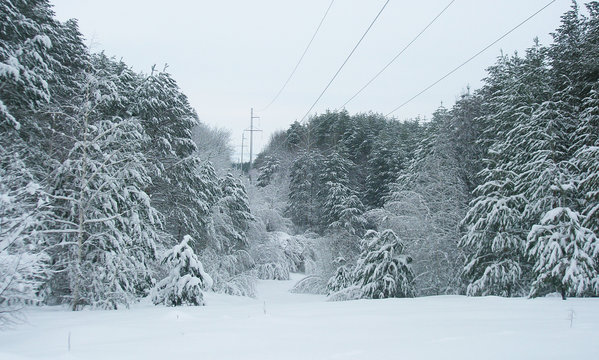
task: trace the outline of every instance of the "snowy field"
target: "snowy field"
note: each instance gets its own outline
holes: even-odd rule
[[[260,281],[259,286],[259,299],[252,299],[207,293],[208,307],[167,308],[146,303],[137,305],[128,310],[71,312],[62,307],[51,307],[28,309],[27,323],[0,333],[0,359],[227,359],[482,359],[599,359],[599,299],[571,299],[564,301],[558,298],[526,299],[507,299],[495,297],[473,298],[458,296],[444,296],[408,299],[366,300],[333,303],[324,301],[324,296],[291,294],[286,291],[302,276],[295,274],[292,281]]]

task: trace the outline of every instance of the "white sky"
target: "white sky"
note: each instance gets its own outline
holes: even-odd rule
[[[269,103],[289,75],[310,39],[330,0],[233,0],[229,1],[205,0],[51,0],[58,19],[78,18],[81,32],[94,45],[91,49],[121,58],[135,70],[149,72],[154,63],[159,68],[168,63],[168,70],[175,78],[204,123],[231,129],[233,142],[238,153],[243,129],[249,128],[250,107],[262,118],[255,124],[265,131],[255,136],[255,145],[262,146],[273,131],[284,129],[295,120],[301,119],[328,82],[386,0],[336,0],[315,40],[295,75],[277,101],[265,112],[258,111]],[[550,0],[457,0],[388,70],[345,108],[351,113],[369,111],[387,113],[451,70],[546,4]],[[353,56],[312,112],[338,108],[387,63],[448,4],[450,0],[409,1],[392,0]],[[492,65],[502,49],[506,52],[525,51],[536,35],[544,45],[551,42],[549,34],[559,25],[560,17],[570,6],[570,0],[559,0],[534,18],[451,76],[394,114],[399,119],[430,115],[442,102],[449,108],[465,87],[479,88],[486,67]]]

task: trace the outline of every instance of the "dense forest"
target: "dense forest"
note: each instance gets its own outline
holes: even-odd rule
[[[203,290],[254,297],[256,279],[287,279],[292,271],[308,275],[293,290],[328,294],[331,300],[456,294],[515,296],[540,296],[557,291],[563,296],[599,296],[599,2],[591,2],[581,10],[575,5],[565,14],[548,47],[535,42],[524,54],[500,54],[480,89],[462,94],[450,109],[441,107],[428,119],[396,120],[375,113],[351,114],[344,111],[322,113],[275,134],[250,169],[254,182],[232,168],[228,132],[203,125],[166,67],[137,74],[127,64],[101,53],[92,53],[85,45],[75,21],[57,22],[47,0],[0,2],[0,319],[11,322],[23,304],[68,304],[75,311],[85,306],[115,309],[149,296],[154,303],[172,306],[184,304],[204,305]]]

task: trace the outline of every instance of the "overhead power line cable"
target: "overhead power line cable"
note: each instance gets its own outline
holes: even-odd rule
[[[434,82],[406,101],[401,104],[385,115],[388,116],[406,105],[433,87],[451,75],[494,45],[506,37],[514,31],[537,15],[552,4],[558,0],[552,0],[544,6],[515,26],[494,41],[462,63]]]
[[[420,37],[456,0],[452,0],[449,4],[428,23],[425,28],[424,28],[390,61],[375,75],[361,88],[350,98],[339,108],[343,108],[355,98],[373,82],[391,65]]]
[[[300,121],[300,123],[303,122],[327,90],[343,68],[348,61],[356,50],[362,41],[370,30],[381,14],[388,4],[390,0],[387,0],[361,37],[339,68],[323,90],[305,114]]]
[[[331,0],[331,1],[316,29],[305,49],[302,54],[291,73],[284,83],[283,85],[274,97],[269,104],[259,111],[261,112],[266,110],[276,101],[288,84],[297,70],[302,61],[309,49],[319,31],[333,4],[335,0]]]

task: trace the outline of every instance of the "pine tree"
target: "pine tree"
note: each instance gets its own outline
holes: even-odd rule
[[[595,294],[599,293],[599,285],[597,281],[598,276],[593,258],[599,253],[599,240],[592,231],[581,225],[580,214],[566,207],[557,207],[546,213],[538,225],[534,225],[528,236],[527,250],[529,255],[535,259],[534,271],[537,277],[532,285],[530,296],[534,297],[541,295],[552,287],[558,290],[565,301],[567,295],[574,295],[581,296],[591,291]]]
[[[254,221],[249,205],[248,198],[245,188],[242,182],[229,173],[220,180],[220,189],[219,198],[214,210],[215,225],[217,234],[220,240],[218,246],[224,253],[229,254],[234,250],[238,250],[246,248],[248,243],[246,232],[248,231],[250,222]]]
[[[455,150],[456,161],[460,165],[458,171],[462,180],[469,192],[480,184],[479,172],[483,169],[482,168],[485,147],[479,140],[482,136],[484,131],[484,122],[479,120],[483,113],[483,97],[476,93],[471,95],[469,87],[468,92],[461,95],[460,99],[457,101],[451,111],[452,118],[450,131]]]
[[[392,230],[386,230],[379,234],[378,232],[371,230],[365,234],[362,245],[363,249],[353,274],[355,284],[361,287],[364,297],[376,299],[394,297],[410,297],[414,296],[413,282],[414,276],[410,267],[411,257],[402,254],[404,247],[402,242],[400,241]]]
[[[367,164],[368,172],[365,182],[367,191],[365,198],[366,203],[373,207],[380,207],[384,204],[384,199],[389,193],[391,184],[397,177],[400,172],[406,165],[406,159],[407,155],[403,148],[407,145],[402,143],[398,132],[400,125],[390,122],[374,141],[372,150],[369,155]]]
[[[149,263],[154,257],[157,236],[158,214],[150,204],[150,197],[143,191],[151,182],[145,166],[147,160],[141,152],[146,133],[135,118],[107,117],[99,109],[119,93],[102,93],[101,88],[114,89],[101,74],[88,73],[82,85],[83,97],[74,100],[79,110],[70,115],[73,142],[66,156],[52,174],[53,188],[50,196],[54,210],[54,229],[47,231],[59,235],[47,245],[58,250],[51,252],[55,262],[69,275],[69,295],[73,311],[84,305],[115,309],[118,305],[128,305],[140,291],[148,287],[150,278]]]
[[[52,18],[51,6],[48,1],[42,0],[27,2],[21,1],[0,3],[0,63],[0,78],[2,85],[0,89],[0,126],[19,129],[23,126],[33,126],[29,117],[23,116],[50,100],[48,81],[51,75],[51,64],[55,59],[48,53],[52,45],[51,37],[56,30],[57,24]]]
[[[599,234],[599,137],[599,81],[595,89],[592,90],[590,95],[584,100],[584,109],[582,112],[582,121],[576,132],[576,136],[575,145],[577,149],[573,161],[575,168],[580,170],[577,181],[582,201],[582,213],[584,217],[584,221],[583,225],[595,233]]]
[[[345,258],[341,257],[335,259],[334,263],[337,267],[335,273],[328,281],[326,287],[327,291],[327,295],[331,295],[331,294],[346,288],[350,287],[353,283],[352,273],[351,269],[347,266]]]
[[[340,152],[334,151],[325,158],[322,170],[320,176],[321,187],[317,195],[317,200],[320,204],[319,207],[322,212],[321,224],[324,228],[328,227],[336,229],[345,229],[350,235],[360,234],[365,225],[365,220],[362,216],[364,212],[364,206],[358,197],[356,192],[350,188],[350,171],[355,167],[353,163],[342,155],[344,151]]]
[[[485,98],[484,103],[487,113],[483,119],[487,128],[481,143],[485,143],[488,148],[485,162],[486,168],[481,171],[479,176],[483,183],[474,190],[475,199],[470,203],[470,208],[462,223],[466,228],[466,233],[459,244],[469,252],[464,269],[464,274],[470,283],[467,291],[469,295],[492,295],[513,296],[523,293],[522,286],[529,276],[529,265],[524,252],[526,240],[527,224],[522,218],[528,199],[520,189],[522,178],[522,166],[527,163],[529,150],[525,148],[529,134],[526,127],[539,104],[547,99],[549,92],[545,52],[538,44],[527,50],[526,58],[501,56],[496,65],[490,69],[490,75],[483,91]]]
[[[297,151],[306,140],[306,129],[300,123],[296,121],[296,122],[292,123],[290,127],[286,133],[286,139],[285,144],[288,149]]]
[[[303,151],[298,156],[293,163],[290,172],[289,195],[289,206],[287,211],[294,223],[300,226],[314,226],[320,223],[320,209],[318,206],[317,195],[321,185],[319,179],[320,170],[323,160],[319,152],[313,151]]]
[[[330,196],[324,206],[330,207],[332,209],[330,217],[336,219],[335,221],[329,224],[329,228],[334,230],[341,229],[349,234],[358,236],[362,235],[367,226],[367,222],[364,216],[364,206],[357,195],[351,193],[350,191],[341,189],[338,193],[342,194],[342,196],[338,198],[334,195],[338,192],[330,191]],[[332,206],[328,205],[332,203],[336,204]]]
[[[205,303],[202,290],[211,288],[213,282],[211,277],[205,272],[202,264],[197,257],[189,243],[194,241],[191,237],[186,234],[180,244],[176,245],[163,256],[162,264],[169,269],[169,273],[167,277],[158,282],[152,292],[152,300],[155,305],[162,304],[169,306],[178,306],[185,305],[204,306]]]
[[[148,136],[148,140],[144,145],[144,153],[148,157],[149,167],[152,171],[152,184],[148,189],[153,204],[165,217],[165,228],[171,239],[166,243],[179,242],[184,234],[190,234],[197,239],[204,239],[208,238],[211,209],[215,202],[218,191],[218,180],[211,163],[200,160],[195,153],[196,147],[192,137],[192,130],[198,123],[197,115],[190,105],[186,96],[182,94],[178,86],[169,74],[164,71],[158,73],[154,68],[151,74],[141,79],[141,83],[136,88],[131,112],[139,119]],[[206,246],[198,242],[197,246]]]
[[[531,292],[531,296],[536,296],[542,293],[548,285],[556,286],[564,298],[568,294],[575,293],[581,295],[595,275],[593,270],[585,269],[594,267],[592,259],[595,253],[596,236],[592,231],[582,226],[582,218],[578,209],[578,192],[574,177],[570,169],[570,138],[574,131],[576,122],[571,107],[564,101],[552,99],[541,106],[526,126],[529,160],[522,167],[520,190],[528,200],[523,216],[533,224],[527,239],[527,249],[529,257],[534,261],[535,280]],[[566,94],[557,91],[553,97],[558,99]]]
[[[577,73],[580,78],[579,82],[583,87],[581,94],[582,99],[579,108],[579,120],[573,139],[572,150],[573,154],[571,170],[574,174],[578,191],[577,198],[581,203],[579,208],[583,219],[583,226],[594,232],[597,237],[599,233],[599,179],[599,68],[595,60],[599,54],[599,2],[592,2],[587,4],[589,15],[584,27],[585,31],[580,40],[579,48],[581,48],[578,64],[567,64],[578,69]],[[599,263],[599,258],[595,256],[595,262]],[[597,268],[599,272],[599,264]]]
[[[346,186],[350,186],[350,172],[354,166],[350,159],[349,161],[345,154],[345,149],[342,149],[333,151],[323,159],[323,165],[319,175],[321,184],[334,183],[340,184]]]
[[[264,157],[264,161],[263,165],[259,168],[259,174],[256,185],[259,187],[265,187],[270,184],[275,173],[279,170],[280,164],[279,160],[274,157],[268,155]]]

